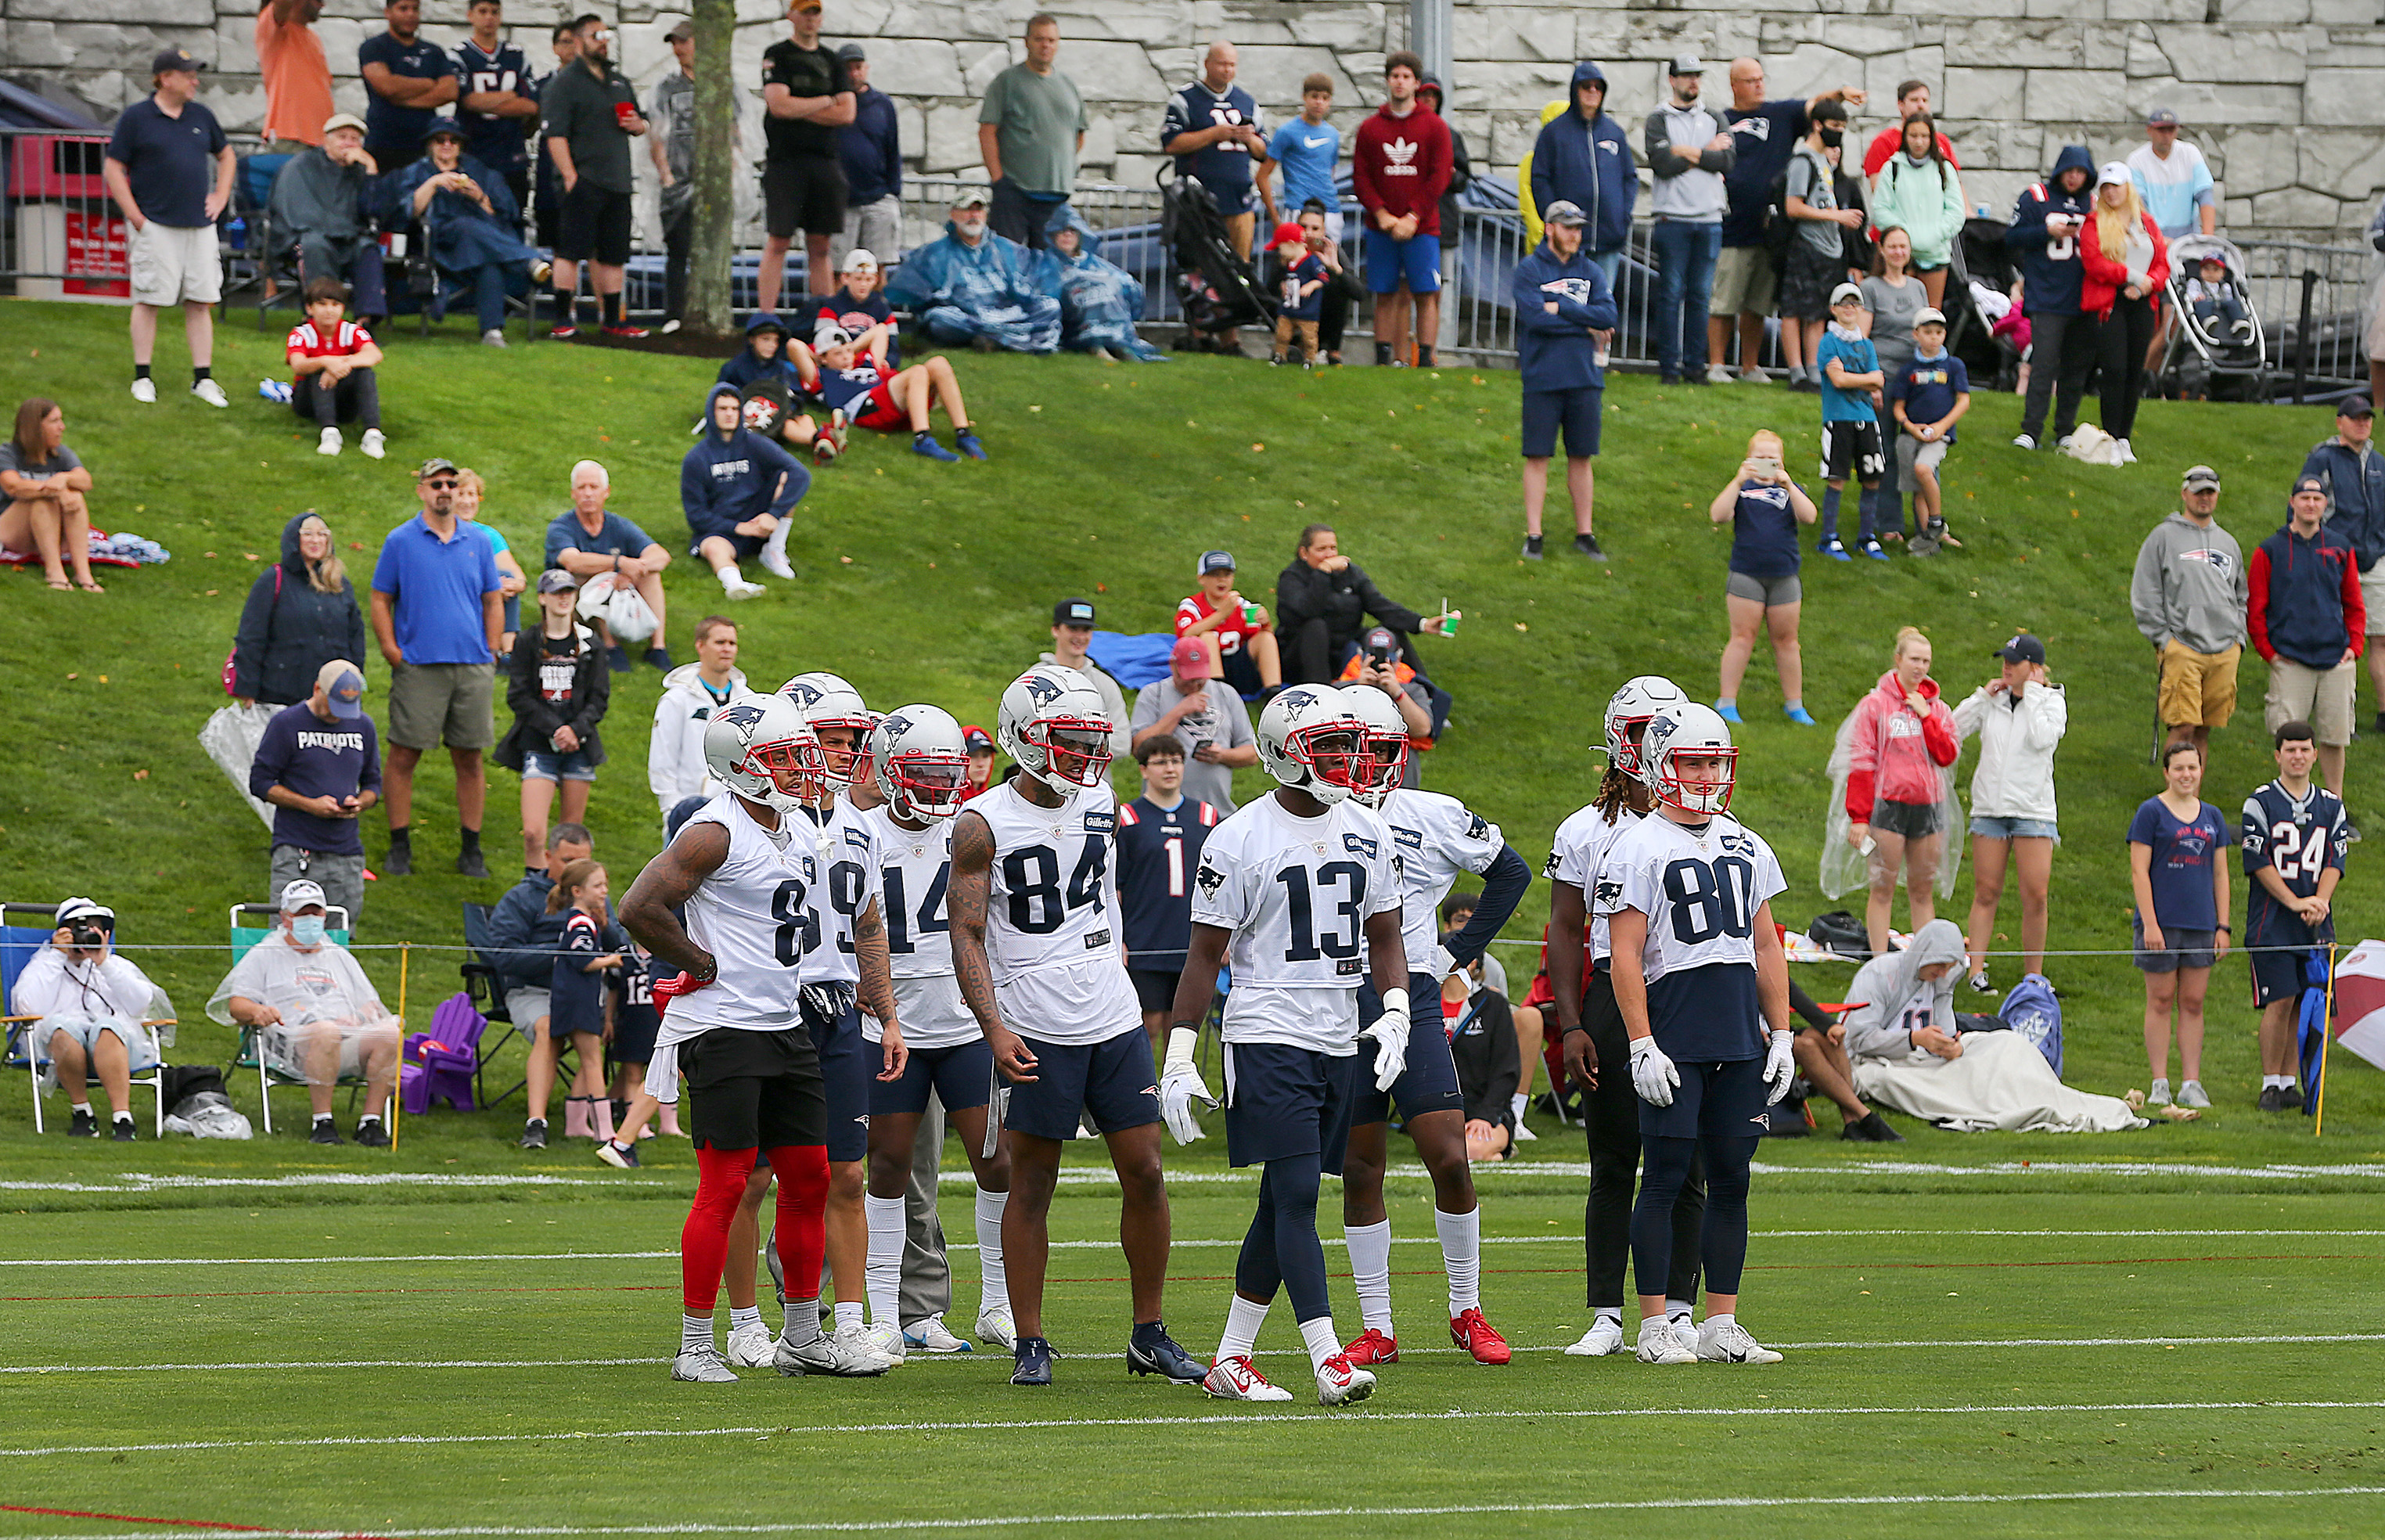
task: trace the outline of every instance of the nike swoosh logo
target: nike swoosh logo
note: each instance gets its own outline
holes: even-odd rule
[[[1305,147],[1312,148],[1320,146],[1331,142],[1330,138],[1324,137],[1305,137],[1303,143]]]

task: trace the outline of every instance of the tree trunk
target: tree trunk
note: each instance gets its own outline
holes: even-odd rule
[[[734,0],[693,0],[695,133],[693,175],[694,185],[686,329],[694,333],[725,337],[731,333],[730,263],[735,250],[733,192],[737,171],[737,106],[731,56],[735,13]]]

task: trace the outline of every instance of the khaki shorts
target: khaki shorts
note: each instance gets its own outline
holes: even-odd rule
[[[1245,212],[1223,216],[1229,238],[1238,259],[1246,261],[1250,259],[1255,227],[1255,213]]]
[[[164,307],[187,302],[213,304],[220,299],[221,266],[217,232],[213,225],[191,228],[170,227],[151,219],[130,237],[129,259],[131,296],[135,303]]]
[[[2360,584],[2363,600],[2367,611],[2366,634],[2371,636],[2385,634],[2385,557],[2360,574]]]
[[[1776,277],[1767,247],[1760,246],[1722,248],[1714,269],[1709,303],[1709,315],[1719,318],[1742,313],[1771,315],[1776,302]]]
[[[2281,657],[2270,663],[2268,688],[2265,702],[2265,726],[2271,733],[2286,722],[2300,720],[2311,724],[2316,744],[2326,746],[2344,746],[2352,738],[2354,702],[2358,671],[2357,660],[2344,662],[2330,670],[2316,670]]]
[[[2217,728],[2227,724],[2236,706],[2238,664],[2242,650],[2241,643],[2215,655],[2199,654],[2174,639],[2163,648],[2159,694],[2160,714],[2165,726]]]
[[[385,706],[389,742],[399,746],[424,752],[443,744],[450,749],[486,750],[495,744],[493,707],[494,664],[397,665],[392,672]]]

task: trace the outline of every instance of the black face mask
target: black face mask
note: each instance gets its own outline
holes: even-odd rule
[[[1821,143],[1825,147],[1840,147],[1843,135],[1841,130],[1825,128],[1818,131]]]

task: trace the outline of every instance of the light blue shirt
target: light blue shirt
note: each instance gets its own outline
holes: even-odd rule
[[[2207,164],[2198,147],[2180,137],[2166,158],[2154,156],[2150,145],[2142,145],[2129,156],[2127,162],[2144,207],[2166,239],[2200,232],[2198,208],[2216,204],[2216,186]]]
[[[1330,121],[1312,125],[1301,117],[1281,123],[1269,143],[1268,156],[1282,166],[1283,188],[1280,206],[1287,219],[1294,217],[1302,205],[1310,198],[1318,199],[1329,211],[1338,210],[1341,206],[1334,188],[1334,173],[1340,152],[1341,135]]]

